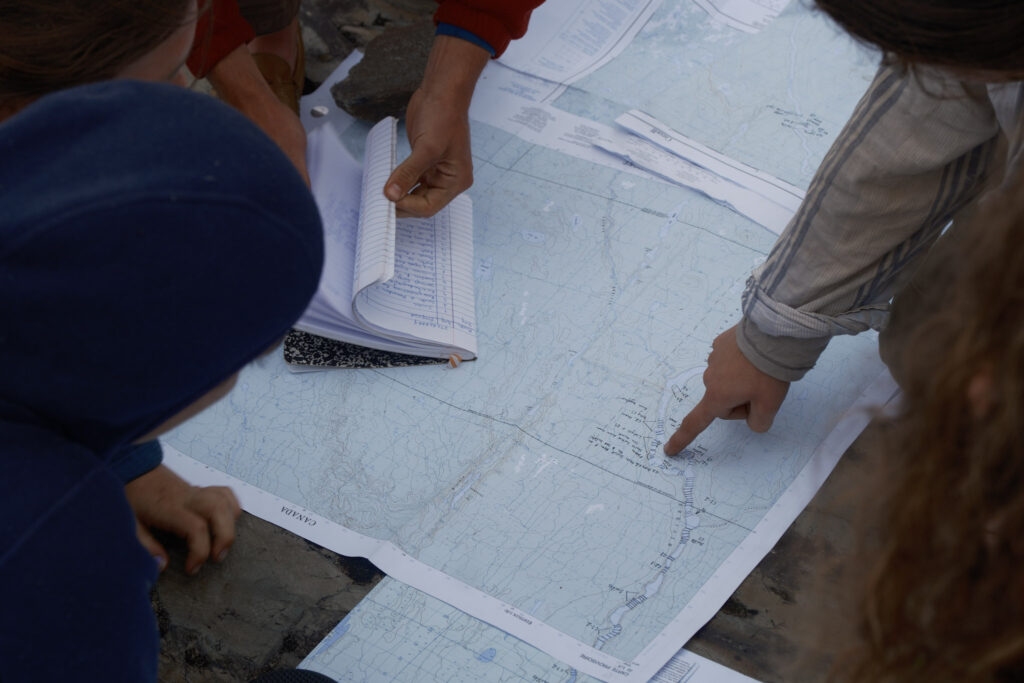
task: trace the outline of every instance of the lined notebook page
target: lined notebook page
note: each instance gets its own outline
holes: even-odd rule
[[[441,345],[458,347],[476,354],[475,313],[472,273],[473,253],[472,206],[468,197],[461,195],[431,219],[404,218],[398,221],[395,252],[395,276],[388,281],[376,284],[357,294],[353,310],[362,322],[390,336],[419,338]]]
[[[374,126],[367,136],[363,170],[359,236],[356,251],[353,291],[357,293],[369,285],[390,279],[394,273],[395,229],[396,219],[395,206],[383,196],[384,184],[396,165],[397,121],[394,117],[387,117]]]
[[[312,316],[318,307],[322,317],[331,317],[331,310],[350,322],[353,318],[351,307],[354,265],[359,220],[360,186],[362,173],[360,165],[343,146],[333,126],[327,123],[309,133],[307,157],[312,192],[321,216],[324,230],[325,264],[317,293],[299,324]]]

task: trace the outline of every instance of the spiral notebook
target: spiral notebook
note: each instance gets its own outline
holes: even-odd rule
[[[362,167],[348,152],[329,123],[318,128],[309,134],[307,160],[313,193],[323,219],[325,235],[325,266],[317,292],[294,328],[298,330],[361,347],[426,358],[472,360],[477,354],[473,275],[472,206],[468,197],[459,196],[432,218],[396,218],[394,204],[383,196],[383,186],[396,164],[397,121],[391,116],[374,126],[368,134]]]

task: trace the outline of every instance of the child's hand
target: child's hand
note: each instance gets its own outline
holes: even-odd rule
[[[162,545],[152,536],[147,527],[159,528],[185,538],[189,547],[185,567],[187,573],[195,574],[210,557],[219,562],[223,560],[235,538],[235,523],[242,510],[233,492],[227,487],[197,487],[190,485],[165,466],[160,466],[128,483],[125,488],[126,495],[136,515],[139,540],[160,564],[161,570],[166,567],[168,555]]]

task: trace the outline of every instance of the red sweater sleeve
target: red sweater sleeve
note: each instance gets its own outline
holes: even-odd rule
[[[242,17],[236,0],[212,0],[209,9],[199,17],[192,49],[187,61],[187,65],[194,76],[202,79],[222,59],[239,46],[247,43],[254,38],[255,34],[250,24]]]
[[[485,41],[495,50],[495,57],[500,56],[512,40],[525,35],[532,10],[541,4],[544,0],[438,0],[439,7],[434,16],[435,23],[447,23],[468,31]]]

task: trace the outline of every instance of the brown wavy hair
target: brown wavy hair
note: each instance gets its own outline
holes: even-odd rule
[[[188,0],[107,0],[100,2],[89,0],[0,0],[0,105],[11,107],[51,92],[81,84],[109,79],[167,38],[187,20]]]
[[[881,48],[891,60],[910,65],[929,65],[990,74],[1010,72],[1024,75],[1024,3],[1020,0],[815,0],[817,6],[857,39]]]
[[[1024,681],[1024,244],[1024,183],[1018,175],[1015,193],[990,194],[960,265],[951,272],[949,305],[915,330],[897,358],[905,390],[900,414],[885,424],[886,441],[871,505],[880,503],[880,517],[870,526],[881,530],[881,546],[863,587],[855,643],[833,669],[833,679],[847,681]]]

